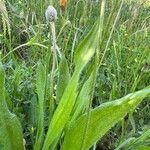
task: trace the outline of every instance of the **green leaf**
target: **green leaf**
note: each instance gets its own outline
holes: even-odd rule
[[[2,64],[0,63],[0,96],[0,149],[3,150],[13,150],[11,149],[18,150],[22,150],[24,149],[23,144],[23,138],[22,131],[20,123],[15,115],[11,113],[8,109],[5,99],[5,75]]]
[[[29,111],[28,112],[29,120],[29,124],[32,124],[30,125],[34,128],[32,129],[37,129],[38,119],[38,109],[37,96],[34,94],[30,101]]]
[[[7,90],[5,88],[5,97],[8,109],[11,111],[13,111],[13,102],[11,101],[10,96]]]
[[[95,24],[92,29],[81,43],[80,43],[75,52],[75,63],[76,67],[82,68],[88,63],[90,58],[94,55],[96,49],[99,43],[100,27],[99,22],[100,24],[99,20],[99,18]]]
[[[71,120],[74,121],[80,114],[81,116],[81,112],[82,114],[89,105],[89,102],[91,97],[93,86],[93,81],[94,83],[93,77],[94,79],[93,75],[94,77],[94,72],[92,72],[89,78],[84,84],[82,88],[76,101],[76,104],[74,108],[74,112],[72,117]]]
[[[119,121],[129,112],[132,110],[134,110],[143,99],[144,98],[150,94],[150,88],[147,88],[140,91],[133,93],[130,94],[120,99],[110,102],[105,103],[98,107],[92,110],[91,110],[89,114],[85,114],[80,117],[70,128],[67,132],[65,136],[63,145],[62,146],[61,150],[69,150],[67,149],[76,150],[80,150],[82,146],[82,150],[86,150],[90,148],[94,143],[104,136],[109,129],[110,129]],[[87,129],[85,135],[85,128]],[[87,116],[88,118],[88,123],[87,120]]]
[[[80,46],[77,48],[76,55],[76,63],[75,70],[72,77],[67,86],[62,97],[50,123],[47,135],[45,141],[44,145],[43,150],[48,150],[51,144],[60,136],[65,126],[68,122],[70,118],[70,115],[74,106],[76,99],[77,95],[77,91],[78,83],[80,76],[80,74],[82,70],[90,60],[93,55],[94,55],[95,51],[95,49],[98,43],[97,40],[98,40],[96,35],[98,34],[99,27],[97,23],[96,23],[86,38],[82,41],[81,42]]]
[[[59,77],[57,85],[56,96],[56,101],[58,104],[68,84],[70,80],[70,75],[68,66],[67,61],[65,57],[63,57],[60,63],[59,70]]]
[[[38,98],[38,126],[37,130],[36,141],[34,149],[37,150],[39,150],[41,147],[43,141],[44,135],[44,102],[45,96],[46,80],[46,68],[41,64],[43,63],[39,62],[37,68],[37,81],[36,85]]]
[[[129,150],[135,149],[140,146],[142,145],[145,146],[143,145],[147,146],[145,145],[150,142],[150,129],[149,129],[143,133],[142,134],[142,135],[137,138],[135,138],[133,142],[132,142],[127,145],[125,145],[125,148]]]
[[[77,88],[79,77],[79,73],[77,72],[76,74],[75,72],[69,83],[63,95],[55,112],[51,122],[49,128],[45,142],[43,149],[44,150],[48,150],[50,146],[58,137],[62,131],[69,118],[70,114],[75,102],[77,94]]]

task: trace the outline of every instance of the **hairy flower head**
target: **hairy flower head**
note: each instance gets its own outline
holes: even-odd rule
[[[51,5],[50,4],[46,10],[45,15],[47,22],[55,22],[57,19],[57,12],[55,8]]]

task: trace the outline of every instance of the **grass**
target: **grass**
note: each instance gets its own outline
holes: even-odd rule
[[[1,18],[0,27],[0,48],[1,52],[0,56],[1,68],[1,81],[6,83],[0,85],[6,89],[1,90],[0,101],[5,97],[5,101],[10,112],[16,115],[22,127],[17,127],[20,138],[22,137],[21,133],[23,133],[24,145],[27,149],[43,150],[52,149],[73,149],[70,143],[76,138],[75,147],[78,149],[101,149],[106,150],[117,149],[138,149],[142,148],[148,149],[150,145],[149,137],[150,113],[149,93],[150,73],[150,55],[149,51],[150,47],[149,8],[149,1],[118,0],[110,1],[89,1],[82,0],[76,1],[72,0],[68,1],[66,8],[62,10],[57,1],[51,0],[51,4],[55,7],[58,13],[58,19],[55,23],[57,44],[62,55],[57,55],[55,61],[55,55],[52,50],[51,26],[46,23],[45,12],[50,2],[40,0],[36,1],[12,0],[5,1],[1,0],[0,5]],[[4,133],[1,128],[6,126],[6,120],[0,111],[0,133]],[[0,138],[0,149],[10,149],[10,147],[5,147],[6,142]],[[14,142],[13,137],[6,136],[10,145]],[[134,104],[132,98],[132,94],[126,97],[123,97],[131,92],[135,98]],[[76,139],[77,135],[82,135],[80,140]],[[99,121],[94,124],[94,118]],[[110,127],[106,128],[109,121]],[[111,123],[111,118],[115,118]],[[142,104],[138,105],[139,100]],[[115,109],[118,113],[114,114]],[[121,110],[116,106],[120,106]],[[16,145],[12,145],[17,149]]]

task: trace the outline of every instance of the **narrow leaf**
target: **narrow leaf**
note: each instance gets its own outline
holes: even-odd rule
[[[99,18],[95,24],[92,29],[81,43],[80,43],[75,52],[75,63],[76,67],[83,68],[89,61],[94,54],[99,42],[100,27],[99,22]]]
[[[48,150],[51,144],[60,136],[63,130],[63,129],[68,121],[74,105],[76,100],[77,94],[78,81],[79,81],[80,74],[85,65],[89,62],[92,56],[94,55],[96,47],[98,43],[97,42],[98,40],[96,35],[99,33],[97,32],[99,29],[98,23],[96,23],[92,29],[87,37],[82,41],[81,42],[80,46],[77,48],[76,55],[76,63],[75,70],[71,79],[68,85],[65,90],[63,95],[56,110],[54,114],[48,130],[48,131],[44,145],[43,150]]]
[[[67,61],[65,57],[63,57],[60,63],[59,70],[59,77],[57,86],[56,95],[56,101],[58,104],[68,84],[70,80],[70,75],[68,66]]]
[[[94,81],[93,78],[94,73],[92,72],[89,78],[84,84],[82,88],[76,101],[76,104],[74,108],[74,112],[72,117],[71,120],[73,121],[80,115],[82,114],[80,113],[83,113],[87,107],[88,105],[89,107],[89,103],[92,92],[93,84]]]
[[[40,149],[43,141],[44,127],[44,101],[45,95],[46,79],[46,70],[44,66],[43,66],[41,62],[38,63],[37,72],[37,81],[36,85],[38,98],[38,126],[37,130],[36,141],[34,149],[36,150]]]
[[[51,145],[60,135],[63,129],[69,118],[70,114],[75,102],[77,94],[77,88],[79,77],[79,73],[77,72],[76,74],[75,72],[69,83],[63,95],[55,112],[51,122],[49,128],[44,145],[43,150],[48,150]]]

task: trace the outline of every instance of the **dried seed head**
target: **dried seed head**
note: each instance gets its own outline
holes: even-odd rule
[[[55,22],[57,19],[57,12],[55,8],[51,5],[50,4],[46,10],[45,15],[47,22]]]

